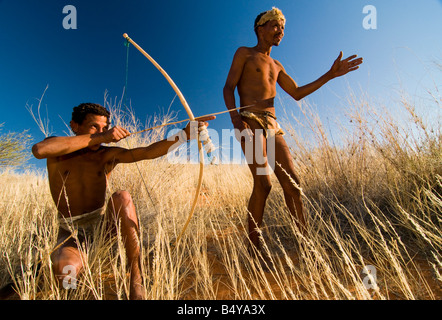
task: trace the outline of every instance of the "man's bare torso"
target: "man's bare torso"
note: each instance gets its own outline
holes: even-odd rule
[[[54,158],[48,158],[47,163],[50,188],[51,194],[59,212],[64,216],[75,216],[94,211],[104,206],[106,197],[107,178],[116,164],[109,161],[112,148],[101,147],[96,151],[90,150],[86,148],[66,155]]]
[[[253,48],[248,48],[244,47],[240,49],[245,60],[242,74],[237,86],[241,106],[254,105],[247,110],[252,111],[269,111],[274,113],[274,98],[276,95],[276,85],[281,67],[279,63],[268,55],[260,52]]]

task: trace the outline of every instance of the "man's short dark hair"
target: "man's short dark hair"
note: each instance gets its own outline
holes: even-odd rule
[[[81,125],[85,119],[88,114],[92,114],[107,117],[109,121],[110,115],[110,114],[108,110],[102,106],[98,104],[92,103],[83,103],[73,108],[72,116],[72,120],[76,123]]]
[[[269,11],[263,11],[265,12],[261,12],[256,18],[254,24],[254,30],[256,35],[258,36],[257,30],[258,26],[257,25],[262,16],[268,12]]]

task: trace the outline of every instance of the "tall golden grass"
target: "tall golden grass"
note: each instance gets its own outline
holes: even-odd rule
[[[191,164],[169,164],[165,158],[117,167],[109,182],[109,194],[120,189],[129,190],[135,202],[141,226],[142,263],[147,299],[440,299],[442,295],[441,223],[442,201],[442,148],[440,127],[429,126],[406,100],[395,107],[408,115],[409,121],[398,120],[387,110],[357,99],[352,95],[348,102],[347,116],[340,129],[343,137],[337,144],[331,139],[319,117],[307,103],[301,103],[302,121],[290,116],[284,127],[300,177],[310,233],[305,237],[298,231],[285,206],[283,193],[276,180],[267,203],[261,234],[263,249],[270,257],[267,267],[257,263],[250,253],[247,235],[247,203],[252,187],[252,177],[245,165],[206,166],[202,191],[196,212],[181,241],[173,245],[186,220],[197,180],[198,167]],[[121,238],[111,243],[101,236],[84,247],[87,258],[85,271],[78,279],[77,288],[66,290],[58,287],[51,272],[49,256],[55,243],[57,226],[56,212],[44,173],[30,172],[19,175],[8,171],[0,173],[1,190],[0,195],[0,287],[12,280],[15,285],[17,299],[127,299],[129,282]],[[133,113],[121,107],[121,101],[106,101],[114,116],[113,123],[122,125],[134,132],[143,127]],[[147,134],[132,136],[119,144],[124,147],[146,145],[164,137],[165,130],[157,130]],[[150,125],[169,120],[167,116],[151,119]],[[368,275],[367,266],[376,272]]]

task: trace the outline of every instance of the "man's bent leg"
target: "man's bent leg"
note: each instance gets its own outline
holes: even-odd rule
[[[67,231],[60,228],[58,239],[58,243],[65,241],[62,245],[51,254],[52,268],[54,275],[56,278],[60,287],[67,289],[76,289],[77,278],[82,271],[83,267],[83,262],[86,257],[79,251],[75,238],[68,238],[71,234]]]
[[[121,225],[121,232],[126,251],[131,276],[130,285],[130,299],[144,299],[144,294],[143,281],[141,273],[140,256],[140,251],[139,228],[137,214],[130,194],[126,191],[117,191],[112,196],[108,204],[108,216],[114,224],[118,221]]]

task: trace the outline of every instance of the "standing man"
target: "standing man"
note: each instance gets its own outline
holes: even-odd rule
[[[117,126],[110,128],[110,113],[101,105],[90,103],[83,103],[73,109],[72,118],[70,124],[75,136],[63,137],[50,137],[34,145],[32,151],[37,159],[47,159],[48,180],[52,197],[57,207],[59,218],[58,248],[52,253],[53,272],[61,285],[67,274],[66,269],[78,276],[82,270],[84,257],[78,247],[87,238],[93,240],[95,227],[104,221],[115,227],[119,220],[121,231],[130,270],[130,299],[141,299],[145,298],[140,264],[140,250],[138,217],[130,194],[126,191],[118,191],[112,194],[106,205],[106,197],[107,179],[115,167],[121,163],[129,163],[161,157],[188,140],[189,136],[196,137],[195,133],[190,136],[190,125],[174,136],[145,147],[130,149],[118,147],[102,146],[103,143],[117,142],[131,135],[125,128]],[[213,116],[200,119],[198,126],[207,125],[206,120],[214,120]]]
[[[256,47],[241,47],[236,51],[223,91],[226,107],[233,110],[236,106],[234,92],[237,87],[241,106],[250,106],[247,110],[239,113],[235,111],[230,112],[232,122],[235,129],[241,133],[241,145],[253,177],[254,183],[253,190],[248,204],[249,218],[249,237],[252,244],[259,250],[259,237],[258,230],[262,223],[264,209],[267,197],[271,189],[270,173],[268,160],[263,163],[259,158],[267,160],[268,152],[274,152],[274,158],[277,164],[273,169],[283,189],[286,204],[300,231],[305,235],[307,230],[301,195],[299,179],[296,174],[289,149],[283,137],[284,133],[277,122],[275,115],[274,99],[276,95],[276,83],[295,100],[299,100],[312,93],[332,79],[346,74],[357,69],[362,62],[362,58],[355,59],[356,54],[342,60],[342,51],[329,71],[315,81],[304,86],[300,86],[288,75],[280,62],[270,57],[272,46],[279,46],[284,35],[285,17],[277,7],[258,15],[255,21],[254,28],[258,41]],[[247,146],[252,144],[254,139],[253,154],[251,158]],[[267,149],[271,138],[274,150]],[[255,154],[257,150],[262,153],[262,157]]]

